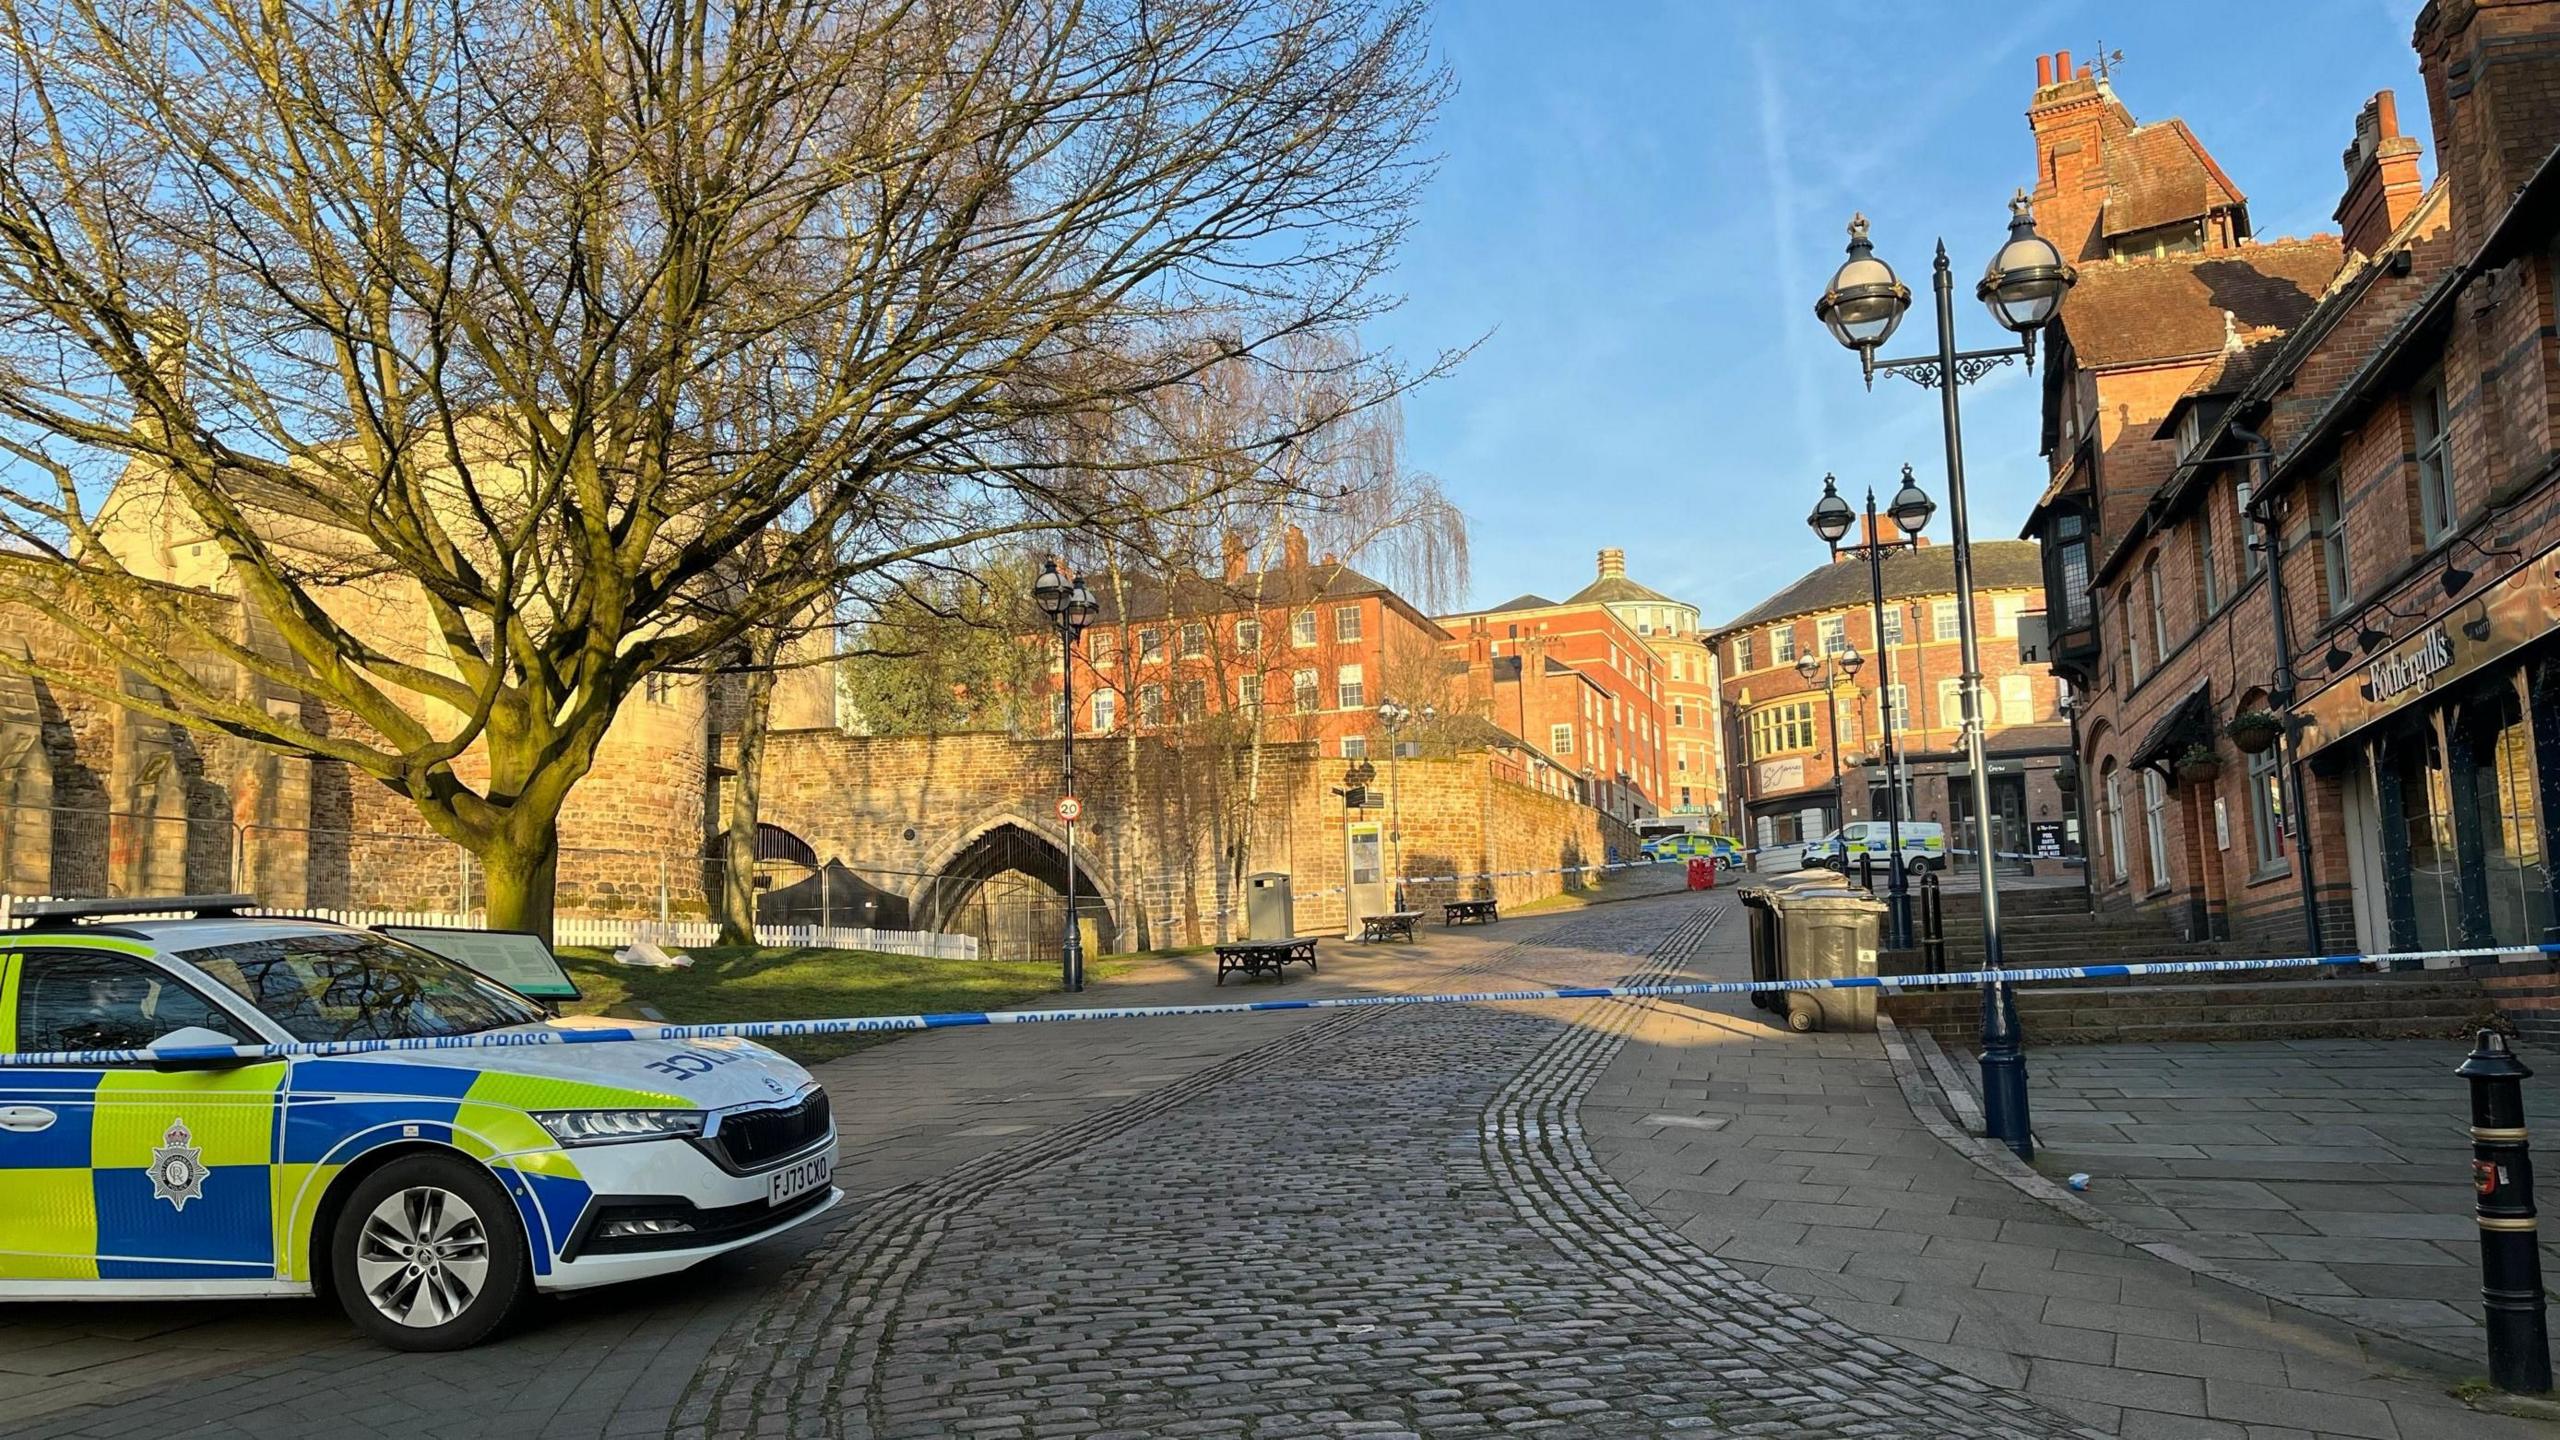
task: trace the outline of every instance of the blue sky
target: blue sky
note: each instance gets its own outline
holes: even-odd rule
[[[1812,315],[1811,303],[1839,261],[1851,210],[1870,215],[1879,251],[1925,299],[1933,239],[1945,235],[1960,286],[1959,344],[1985,347],[2001,338],[1970,289],[2004,234],[2006,197],[2033,174],[2025,118],[2038,52],[2123,50],[2116,89],[2140,122],[2183,116],[2246,194],[2259,237],[2331,231],[2356,111],[2375,89],[2396,88],[2404,126],[2425,137],[2425,105],[2408,36],[2422,0],[2324,0],[2308,5],[2157,0],[2157,4],[1674,3],[1442,0],[1436,37],[1460,84],[1436,138],[1445,158],[1396,279],[1407,303],[1369,337],[1415,356],[1485,338],[1464,366],[1406,401],[1409,462],[1438,476],[1470,515],[1474,603],[1493,603],[1528,589],[1559,597],[1586,582],[1598,547],[1623,545],[1634,577],[1701,606],[1710,622],[1732,617],[1823,558],[1803,520],[1825,471],[1883,487],[1907,459],[1943,503],[1943,463],[1934,396],[1905,381],[1880,377],[1873,395]],[[1974,537],[2013,538],[2041,482],[2033,381],[2014,365],[1965,391]],[[1889,349],[1934,343],[1918,315]],[[1988,13],[2017,17],[2002,34],[1985,35]]]

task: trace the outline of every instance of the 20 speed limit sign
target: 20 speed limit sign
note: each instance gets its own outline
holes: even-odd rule
[[[1079,799],[1072,795],[1059,797],[1056,808],[1057,818],[1062,822],[1072,823],[1081,817],[1081,804]]]

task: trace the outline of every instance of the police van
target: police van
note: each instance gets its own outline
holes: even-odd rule
[[[556,1019],[525,995],[419,942],[315,920],[247,917],[251,896],[20,904],[32,927],[0,933],[0,1299],[143,1299],[331,1295],[366,1335],[401,1350],[456,1350],[488,1336],[527,1295],[666,1274],[808,1222],[833,1206],[836,1133],[826,1094],[803,1068],[756,1044],[733,1040],[558,1042],[607,1021]],[[222,1047],[479,1036],[451,1047],[244,1059]],[[520,937],[554,973],[539,938]]]
[[[1801,863],[1806,868],[1854,869],[1863,858],[1871,857],[1880,871],[1894,849],[1888,821],[1854,821],[1804,846]],[[1947,861],[1945,831],[1940,823],[1907,821],[1899,822],[1901,850],[1908,873],[1917,874],[1943,869]]]

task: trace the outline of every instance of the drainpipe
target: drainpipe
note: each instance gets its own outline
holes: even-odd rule
[[[2264,532],[2268,559],[2267,574],[2275,651],[2275,674],[2271,697],[2288,720],[2280,735],[2280,761],[2295,834],[2295,862],[2299,878],[2302,916],[2308,947],[2315,953],[2325,949],[2317,906],[2301,761],[2296,751],[2296,729],[2291,717],[2299,680],[2293,666],[2285,598],[2280,528],[2270,506],[2268,490],[2273,452],[2269,441],[2235,415],[2227,423],[2228,432],[2250,447],[2237,458],[2253,462],[2257,478],[2251,489],[2250,507]]]

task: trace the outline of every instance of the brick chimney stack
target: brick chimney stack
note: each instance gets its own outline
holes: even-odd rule
[[[2040,231],[2074,262],[2103,258],[2105,251],[2099,223],[2107,189],[2106,146],[2134,126],[2130,113],[2086,65],[2075,70],[2068,49],[2037,57],[2037,85],[2027,115],[2036,145],[2037,177],[2032,196]]]
[[[2424,192],[2419,166],[2420,142],[2400,132],[2394,92],[2387,89],[2376,93],[2365,105],[2357,118],[2355,138],[2342,156],[2348,186],[2333,215],[2341,226],[2344,243],[2350,251],[2372,256],[2416,207]]]
[[[1304,531],[1296,525],[1287,525],[1283,534],[1283,568],[1294,571],[1307,569],[1309,562],[1308,542]]]
[[[1621,547],[1602,548],[1598,553],[1597,575],[1601,579],[1611,579],[1624,578],[1626,571],[1624,551]]]
[[[1230,585],[1239,584],[1248,572],[1248,558],[1246,541],[1239,532],[1229,531],[1223,536],[1223,581]]]
[[[2486,231],[2560,140],[2560,108],[2550,98],[2560,91],[2560,4],[2552,0],[2431,0],[2419,14],[2413,39],[2426,89],[2440,177],[2450,182],[2455,253],[2471,254],[2486,237]]]

